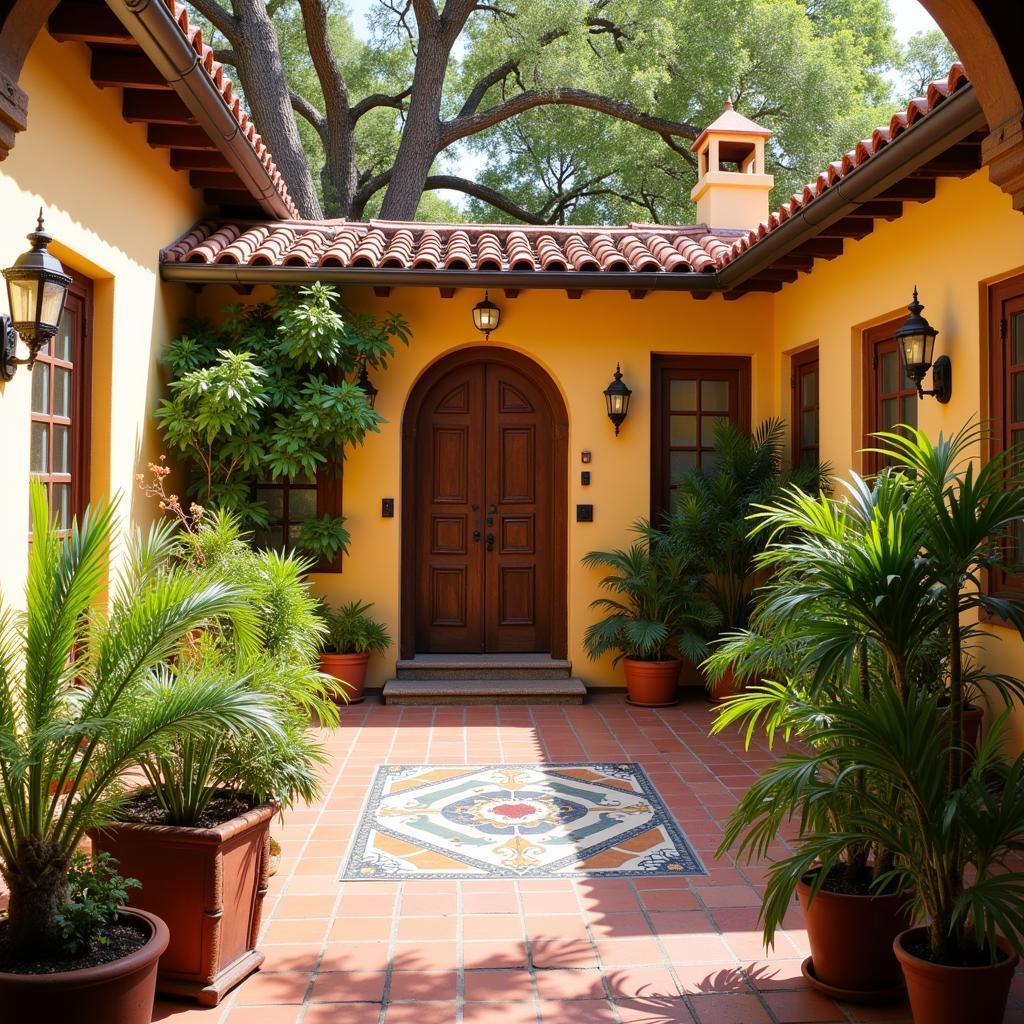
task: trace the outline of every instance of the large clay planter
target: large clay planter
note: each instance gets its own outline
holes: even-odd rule
[[[131,904],[161,916],[169,927],[170,941],[160,964],[157,987],[160,992],[194,998],[203,1005],[216,1006],[226,992],[262,965],[264,955],[255,948],[260,926],[263,901],[268,887],[270,821],[278,807],[268,803],[212,829],[120,823],[91,834],[94,850],[110,852],[117,860],[119,873],[139,879],[142,888],[131,892]]]
[[[734,669],[730,666],[722,677],[708,689],[712,700],[719,702],[743,692],[745,688],[743,682],[736,680]]]
[[[673,705],[678,702],[678,683],[681,666],[680,660],[648,661],[627,658],[623,659],[627,689],[627,700],[630,704],[643,707],[664,707]]]
[[[346,683],[345,693],[349,704],[361,703],[365,696],[364,689],[370,653],[322,653],[320,657],[320,668],[322,672]]]
[[[144,920],[152,932],[149,940],[138,950],[122,959],[98,966],[60,973],[33,975],[0,973],[0,1019],[13,1022],[53,1022],[72,1021],[76,1024],[150,1024],[153,1010],[158,961],[168,944],[168,928],[159,918],[141,911],[126,911],[122,914]]]
[[[901,998],[904,986],[899,963],[893,953],[893,939],[912,923],[907,907],[909,893],[874,896],[852,895],[821,890],[810,902],[811,884],[804,880],[796,888],[803,909],[811,954],[802,964],[802,973],[810,985],[833,998],[856,1003],[885,1003]]]
[[[1011,983],[1019,959],[1002,937],[998,939],[999,948],[1006,954],[1005,959],[994,966],[962,967],[939,965],[910,954],[903,946],[906,941],[918,941],[927,933],[925,928],[914,928],[903,932],[894,939],[893,948],[902,968],[915,1024],[1002,1024]]]

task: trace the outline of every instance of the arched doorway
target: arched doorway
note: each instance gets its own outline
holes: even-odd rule
[[[538,652],[564,659],[566,650],[568,412],[549,374],[527,356],[497,347],[474,346],[456,351],[433,364],[413,387],[403,418],[402,573],[402,657],[428,653],[500,654]]]

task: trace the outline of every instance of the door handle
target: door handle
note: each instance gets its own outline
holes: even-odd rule
[[[486,539],[486,551],[492,551],[494,547],[495,536],[494,536],[493,532],[488,532]]]

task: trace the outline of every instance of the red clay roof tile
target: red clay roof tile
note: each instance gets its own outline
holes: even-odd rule
[[[416,222],[281,221],[246,225],[201,223],[160,254],[164,263],[236,264],[311,267],[319,266],[443,270],[582,272],[712,272],[726,265],[812,203],[968,82],[962,66],[954,63],[946,79],[929,85],[926,97],[916,99],[837,160],[751,231],[719,230],[704,225],[676,226],[634,224],[618,227],[424,224]],[[242,112],[238,122],[251,133],[254,145],[271,167],[270,155]],[[230,104],[232,87],[226,78],[222,93]],[[207,52],[198,29],[192,37]],[[174,11],[176,0],[164,0]]]

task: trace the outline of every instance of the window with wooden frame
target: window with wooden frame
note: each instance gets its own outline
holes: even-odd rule
[[[900,424],[916,427],[918,423],[918,410],[919,398],[916,386],[906,374],[900,345],[895,335],[904,319],[897,319],[870,329],[864,333],[865,384],[864,433],[863,447],[877,447],[877,439],[870,435],[882,431],[891,431]],[[864,473],[877,473],[885,466],[881,457],[872,452],[864,452]]]
[[[656,354],[652,358],[652,427],[651,497],[652,519],[656,521],[672,504],[679,476],[693,467],[712,468],[716,457],[714,435],[716,423],[727,418],[746,430],[750,428],[751,362],[747,357],[721,357]]]
[[[994,454],[1003,451],[1012,445],[1024,445],[1024,274],[989,288],[989,356],[991,395],[990,417],[992,425],[991,446]],[[1018,523],[1006,559],[1011,568],[1009,572],[1001,570],[993,574],[991,586],[994,591],[1024,590],[1024,523]]]
[[[815,347],[792,355],[791,363],[791,416],[792,462],[795,467],[816,467],[820,461],[819,422],[819,350]]]
[[[342,480],[340,467],[333,466],[324,469],[314,477],[301,477],[290,480],[283,478],[257,482],[252,489],[252,498],[267,509],[269,520],[268,525],[255,531],[254,543],[258,547],[286,552],[298,548],[301,529],[305,520],[321,518],[326,515],[342,516]],[[320,560],[314,570],[320,572],[342,572],[342,555],[340,551],[332,560]]]
[[[82,515],[89,500],[92,306],[92,282],[74,273],[57,333],[40,351],[31,373],[30,474],[45,486],[50,507],[62,532],[69,531],[73,517]]]

